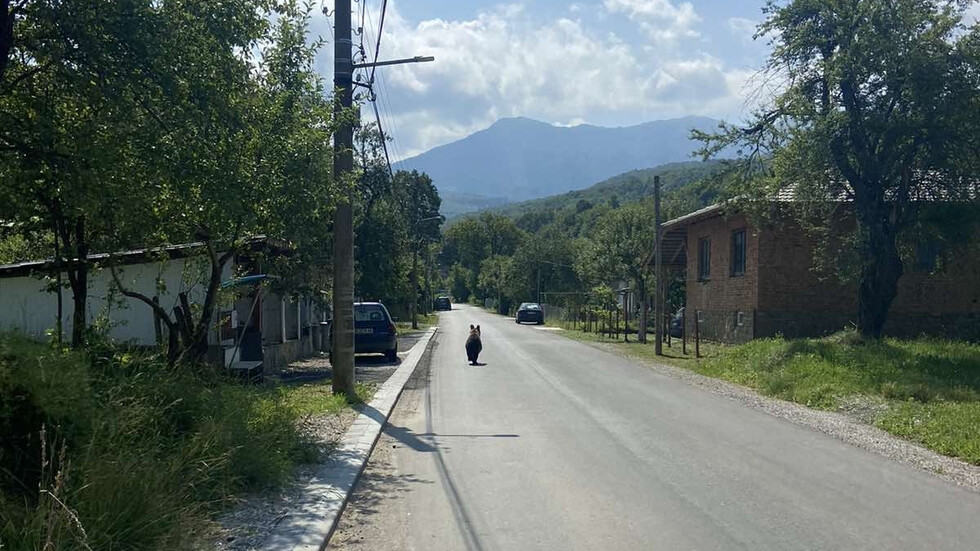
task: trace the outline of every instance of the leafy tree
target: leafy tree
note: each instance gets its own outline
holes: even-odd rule
[[[444,266],[451,266],[457,263],[472,273],[468,289],[479,298],[486,297],[478,284],[482,261],[497,255],[508,256],[513,255],[524,236],[513,220],[499,214],[484,212],[479,217],[464,219],[451,226],[445,233],[445,241],[440,260]]]
[[[539,300],[538,291],[557,292],[568,292],[580,290],[582,284],[579,280],[572,264],[577,254],[573,241],[553,226],[549,226],[538,233],[529,235],[518,247],[514,254],[507,282],[506,295],[518,302]]]
[[[964,8],[972,2],[931,0],[768,1],[765,20],[756,36],[771,36],[773,48],[765,71],[787,83],[746,127],[727,126],[717,135],[697,135],[707,143],[704,151],[708,156],[729,147],[739,148],[743,159],[732,167],[741,180],[733,193],[764,202],[779,190],[792,189],[801,206],[798,216],[820,233],[833,230],[838,199],[845,199],[857,223],[850,235],[858,292],[857,328],[864,336],[880,338],[903,271],[900,241],[916,223],[924,202],[969,200],[966,182],[975,181],[980,143],[980,85],[979,28],[964,29],[960,23]]]
[[[0,194],[10,199],[0,216],[21,226],[36,219],[45,232],[50,232],[74,298],[72,343],[82,344],[86,330],[89,263],[86,258],[92,246],[104,246],[112,232],[104,215],[108,198],[132,193],[131,183],[143,181],[146,174],[134,159],[133,151],[146,141],[144,124],[153,112],[139,100],[144,90],[158,88],[147,79],[146,63],[152,65],[154,56],[164,56],[155,45],[161,25],[161,14],[154,2],[104,3],[91,0],[37,1],[0,4],[0,59],[4,60],[0,83],[0,167]],[[139,211],[129,213],[138,218]]]
[[[650,210],[641,204],[633,203],[609,212],[600,219],[591,243],[578,260],[577,268],[586,280],[597,284],[606,283],[612,278],[622,276],[629,278],[640,302],[639,342],[646,342],[647,315],[649,292],[654,282],[647,266],[648,258],[654,249],[656,229],[654,219]]]
[[[450,291],[455,300],[462,302],[467,302],[471,295],[471,287],[470,283],[473,278],[473,272],[464,267],[460,264],[456,263],[449,269],[448,276],[448,283]]]
[[[504,290],[507,284],[507,278],[511,271],[511,267],[513,260],[510,256],[496,255],[483,260],[481,264],[481,269],[479,273],[478,286],[484,297],[496,296],[498,312],[503,313],[507,310],[504,309]]]

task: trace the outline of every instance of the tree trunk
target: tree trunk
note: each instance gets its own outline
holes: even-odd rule
[[[875,339],[882,337],[890,306],[897,294],[897,284],[903,273],[903,264],[898,250],[896,233],[885,212],[887,208],[883,201],[879,208],[858,206],[858,229],[863,262],[860,273],[858,292],[857,329],[862,336]]]
[[[0,0],[0,82],[4,82],[3,81],[13,43],[14,18],[15,14],[11,6],[10,0]]]
[[[199,318],[195,324],[191,309],[185,293],[181,293],[180,297],[181,307],[184,311],[184,319],[188,325],[188,339],[185,343],[185,354],[189,355],[189,360],[193,362],[200,362],[207,357],[209,347],[208,334],[212,326],[215,307],[219,291],[224,267],[233,256],[233,248],[219,257],[212,241],[209,237],[205,241],[211,266],[211,271]]]
[[[72,287],[74,308],[73,312],[72,347],[80,347],[84,345],[87,325],[87,317],[88,266],[87,260],[88,246],[86,241],[84,220],[80,218],[76,221],[74,233],[75,254],[69,254],[68,267],[70,274],[69,278]]]
[[[56,342],[58,347],[61,348],[63,341],[63,293],[62,272],[61,268],[62,260],[59,235],[56,228],[53,233],[54,241],[54,263],[56,270],[56,285],[57,297]]]
[[[638,342],[643,343],[647,343],[647,337],[646,337],[648,322],[648,316],[647,312],[648,306],[648,296],[644,285],[638,283],[638,291],[640,303],[640,311],[638,331]]]

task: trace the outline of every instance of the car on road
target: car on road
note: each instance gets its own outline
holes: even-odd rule
[[[440,296],[435,299],[434,304],[434,309],[437,311],[452,311],[452,303],[449,297],[445,296]]]
[[[516,323],[520,324],[526,322],[532,322],[539,325],[544,323],[544,312],[542,307],[536,303],[522,303],[517,312],[515,318]]]
[[[398,344],[396,326],[386,307],[381,302],[360,302],[354,304],[354,341],[356,354],[377,353],[384,354],[389,361],[397,361]]]

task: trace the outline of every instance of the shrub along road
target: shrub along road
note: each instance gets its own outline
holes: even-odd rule
[[[427,385],[405,396],[392,418],[379,452],[356,491],[332,544],[334,548],[383,549],[779,549],[968,549],[980,540],[980,496],[931,475],[698,388],[581,343],[464,306],[442,314]],[[465,363],[463,344],[469,323],[482,324],[485,366],[471,367]]]

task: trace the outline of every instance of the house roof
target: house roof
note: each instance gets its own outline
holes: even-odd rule
[[[121,264],[128,265],[154,261],[163,254],[171,259],[184,258],[203,254],[206,246],[202,241],[189,243],[149,248],[136,249],[111,253],[96,253],[87,255],[87,260],[91,263],[99,262],[114,258]],[[54,258],[39,260],[0,265],[0,278],[22,277],[42,272],[54,271],[57,267]],[[265,248],[281,253],[287,252],[291,247],[284,241],[263,236],[258,236],[248,240],[248,248],[253,251]]]
[[[722,211],[723,203],[718,203],[679,217],[666,222],[661,225],[665,233],[670,229],[685,225],[693,222],[721,215]]]

